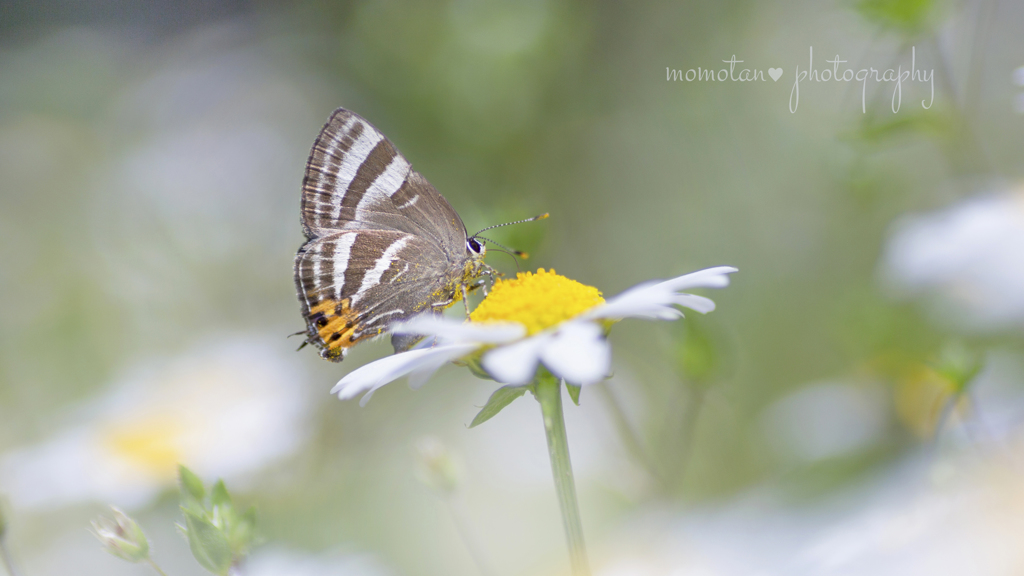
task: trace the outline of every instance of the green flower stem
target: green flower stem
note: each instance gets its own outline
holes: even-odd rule
[[[535,380],[533,388],[535,396],[541,405],[554,481],[562,516],[570,554],[570,560],[573,576],[590,576],[590,570],[587,558],[569,453],[561,399],[561,382],[549,374],[543,374]]]
[[[148,558],[147,563],[161,576],[168,576],[156,563],[152,558]]]

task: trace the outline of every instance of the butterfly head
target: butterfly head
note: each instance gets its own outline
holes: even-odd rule
[[[475,236],[470,236],[466,241],[467,258],[461,282],[468,290],[473,290],[483,285],[483,276],[493,278],[496,271],[484,262],[487,250],[484,240]]]
[[[474,236],[467,239],[467,249],[472,259],[483,259],[486,253],[486,245]]]

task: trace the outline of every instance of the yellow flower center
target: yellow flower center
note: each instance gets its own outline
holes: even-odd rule
[[[478,322],[514,321],[524,325],[530,335],[540,332],[578,315],[604,302],[600,292],[595,288],[556,274],[554,270],[539,269],[536,274],[528,272],[518,274],[516,279],[497,281],[488,295],[471,314],[471,321]]]
[[[157,418],[150,421],[136,421],[119,423],[111,426],[105,430],[105,443],[112,451],[152,477],[162,480],[172,480],[175,476],[178,464],[183,458],[179,445],[182,432],[182,423],[172,421],[165,418]]]

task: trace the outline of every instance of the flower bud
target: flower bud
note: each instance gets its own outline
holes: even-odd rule
[[[102,517],[92,522],[93,532],[100,541],[106,551],[118,557],[131,562],[140,562],[149,559],[149,546],[148,541],[137,522],[115,507],[111,507],[114,514],[114,519]]]

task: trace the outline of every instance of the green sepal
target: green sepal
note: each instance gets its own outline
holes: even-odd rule
[[[201,508],[206,495],[202,480],[194,473],[183,465],[179,464],[178,471],[179,486],[182,504],[187,506],[194,511]]]
[[[482,354],[477,354],[472,356],[455,362],[457,364],[465,365],[473,375],[481,379],[494,381],[494,378],[487,373],[482,367],[481,362]]]
[[[472,428],[479,425],[495,416],[503,409],[515,400],[526,393],[528,386],[502,386],[495,391],[489,398],[487,402],[468,427]]]
[[[565,382],[566,388],[570,397],[576,406],[580,405],[579,399],[581,390],[581,386],[572,384]]]
[[[226,576],[231,568],[233,557],[230,544],[225,533],[208,519],[183,506],[181,508],[187,525],[185,530],[193,557],[207,570],[220,576]]]

